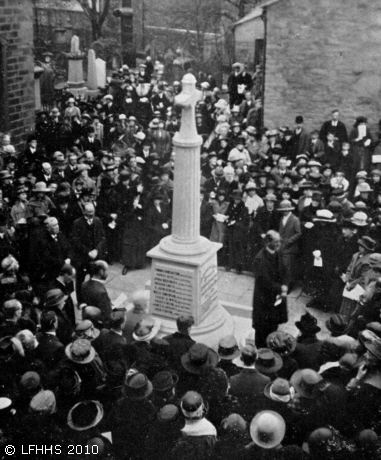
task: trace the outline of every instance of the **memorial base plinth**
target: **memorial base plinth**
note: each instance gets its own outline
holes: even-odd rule
[[[70,93],[72,93],[74,97],[80,97],[84,99],[85,100],[87,100],[88,95],[88,91],[87,87],[78,88],[74,88],[70,87]],[[68,81],[69,87],[70,85]]]
[[[217,350],[219,341],[224,337],[228,335],[234,335],[234,321],[232,317],[225,308],[218,304],[216,308],[198,325],[191,326],[191,335],[192,339],[199,343],[203,343],[208,346],[216,350]],[[158,336],[160,338],[173,333],[177,331],[176,321],[159,317],[162,324]],[[153,316],[157,316],[154,313]]]
[[[87,96],[91,98],[95,98],[96,97],[100,94],[100,90],[99,89],[95,90],[91,90],[87,89]]]
[[[234,332],[234,322],[231,316],[218,302],[217,289],[218,278],[217,263],[217,252],[222,245],[205,240],[205,248],[204,252],[195,256],[172,254],[163,250],[160,244],[146,254],[152,258],[150,296],[150,314],[160,319],[162,323],[160,337],[177,331],[176,322],[177,317],[183,314],[194,316],[195,324],[192,328],[192,337],[196,340],[211,346],[216,346],[221,338]]]

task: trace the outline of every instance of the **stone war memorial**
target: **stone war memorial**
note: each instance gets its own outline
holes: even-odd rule
[[[173,142],[176,154],[173,207],[172,235],[162,239],[158,245],[146,254],[152,258],[151,277],[150,310],[152,315],[158,317],[162,321],[161,334],[165,335],[176,331],[176,318],[183,313],[193,315],[196,324],[192,329],[192,336],[196,341],[205,343],[211,346],[216,345],[221,337],[233,333],[234,325],[232,317],[218,302],[217,291],[217,250],[222,246],[218,243],[213,243],[200,235],[200,147],[203,139],[197,133],[195,119],[195,106],[201,98],[201,92],[195,89],[196,79],[192,74],[186,74],[182,80],[183,91],[175,99],[175,103],[182,108],[181,127],[174,137]]]

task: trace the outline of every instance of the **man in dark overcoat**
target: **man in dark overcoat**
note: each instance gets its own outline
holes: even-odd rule
[[[287,322],[287,297],[288,285],[287,273],[281,257],[279,251],[281,247],[281,241],[279,233],[271,230],[266,233],[264,240],[265,248],[260,251],[256,257],[254,263],[255,283],[253,303],[253,327],[255,330],[255,340],[257,347],[266,347],[266,339],[269,334],[277,329],[278,325]]]
[[[105,243],[105,237],[101,219],[95,216],[95,211],[93,203],[86,203],[84,209],[84,216],[74,221],[73,227],[72,238],[73,247],[74,251],[73,264],[77,271],[76,289],[79,302],[81,298],[81,286],[84,281],[91,262],[101,259],[103,254]]]

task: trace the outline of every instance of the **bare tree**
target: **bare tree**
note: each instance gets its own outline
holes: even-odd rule
[[[106,19],[110,9],[111,0],[76,0],[81,6],[84,12],[89,19],[91,23],[92,31],[92,37],[93,41],[95,41],[102,37],[102,27]]]

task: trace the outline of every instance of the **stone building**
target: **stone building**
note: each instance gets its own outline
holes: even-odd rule
[[[22,146],[27,134],[33,131],[34,127],[35,105],[34,82],[33,35],[33,13],[32,0],[0,0],[0,133],[11,133],[13,144],[18,147]]]
[[[266,0],[235,25],[236,57],[260,61],[253,53],[260,40],[263,40],[264,56],[264,124],[269,127],[293,123],[295,115],[303,114],[308,128],[319,126],[329,115],[332,108],[340,108],[342,118],[349,129],[358,115],[367,116],[372,130],[376,133],[378,121],[381,117],[381,79],[380,70],[381,24],[381,3],[363,0],[281,0]]]

